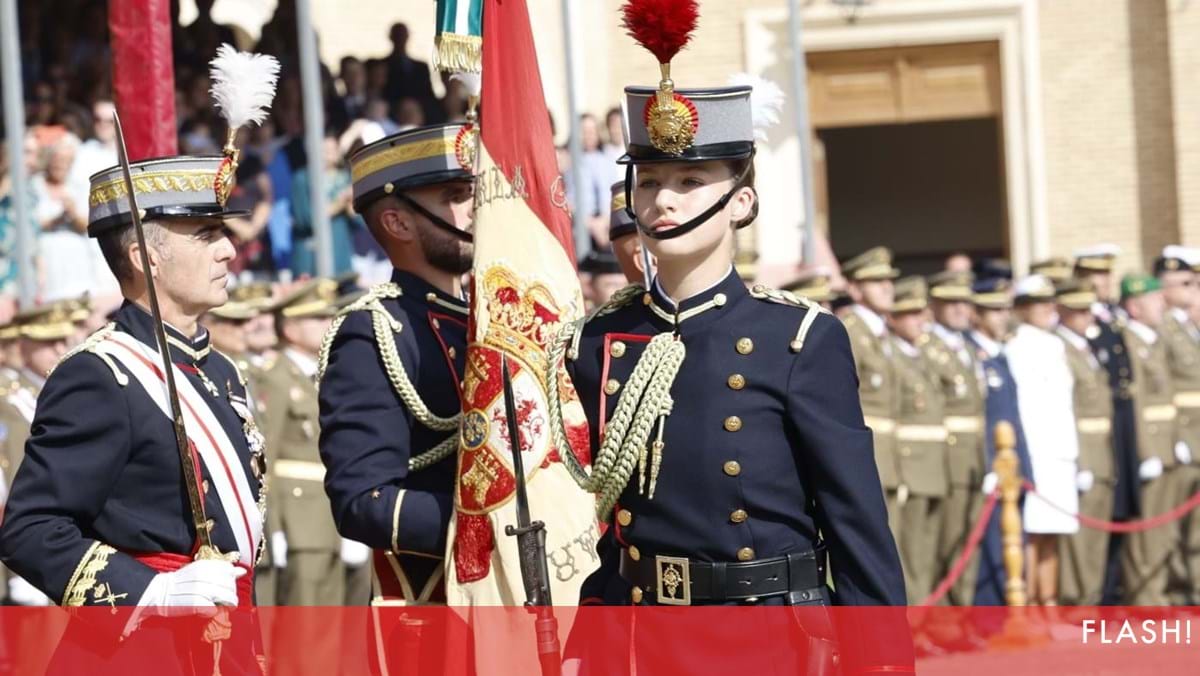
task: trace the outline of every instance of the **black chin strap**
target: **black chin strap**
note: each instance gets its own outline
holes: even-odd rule
[[[725,208],[739,188],[739,184],[753,166],[753,158],[735,178],[733,187],[716,202],[707,209],[695,217],[684,223],[664,231],[657,231],[643,224],[638,218],[633,209],[632,188],[633,164],[626,165],[626,174],[624,183],[625,199],[625,212],[633,221],[640,232],[646,237],[657,240],[666,240],[675,238],[685,235],[709,220],[714,215]]]
[[[437,227],[449,233],[466,242],[473,242],[473,235],[463,231],[455,227],[440,217],[434,214],[409,196],[401,192],[397,192],[393,195],[412,209],[424,217]]]

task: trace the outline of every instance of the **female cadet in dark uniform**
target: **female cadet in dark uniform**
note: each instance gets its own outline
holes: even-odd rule
[[[753,222],[758,207],[753,181],[754,137],[750,86],[677,91],[666,77],[659,88],[626,87],[629,142],[624,158],[629,212],[658,267],[650,289],[629,286],[592,315],[567,349],[567,366],[588,416],[593,454],[589,487],[598,494],[600,517],[611,522],[599,546],[602,567],[583,584],[582,603],[635,604],[904,605],[905,587],[895,544],[889,529],[870,434],[863,422],[850,343],[842,323],[814,302],[757,285],[748,290],[732,266],[735,230]],[[626,6],[626,26],[645,44],[630,20],[636,1]],[[826,586],[827,558],[837,592]]]

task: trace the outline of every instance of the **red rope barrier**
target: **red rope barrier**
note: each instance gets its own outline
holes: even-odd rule
[[[969,561],[982,540],[986,530],[988,523],[1000,497],[1000,492],[998,488],[989,495],[981,513],[969,534],[966,544],[948,573],[928,597],[921,602],[920,606],[929,606],[938,603],[958,580],[964,572]]]
[[[1036,491],[1033,484],[1027,480],[1024,483],[1024,488],[1028,493],[1036,495],[1046,504],[1055,510],[1078,519],[1081,525],[1091,528],[1111,533],[1128,533],[1145,531],[1164,525],[1181,518],[1193,509],[1200,505],[1200,491],[1193,495],[1188,500],[1161,514],[1141,520],[1121,522],[1114,522],[1072,512],[1050,501]]]

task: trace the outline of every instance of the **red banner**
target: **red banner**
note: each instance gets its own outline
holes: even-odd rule
[[[112,50],[112,72],[115,100],[122,123],[130,161],[178,154],[171,19],[169,0],[109,0],[109,22]]]
[[[595,569],[595,545],[599,536],[594,497],[580,488],[563,463],[568,450],[556,447],[548,407],[549,347],[565,326],[583,316],[583,300],[572,252],[571,223],[552,139],[525,0],[488,0],[483,8],[482,128],[472,167],[476,173],[474,233],[475,243],[471,301],[455,513],[450,525],[446,596],[455,606],[519,605],[526,601],[514,538],[506,534],[506,526],[516,526],[515,475],[501,383],[501,357],[506,358],[512,377],[520,449],[532,519],[544,522],[553,601],[562,604],[578,603],[580,584]],[[579,463],[587,466],[589,459],[586,417],[566,376],[554,379],[555,396],[562,399],[564,425]]]
[[[706,675],[827,673],[912,673],[913,665],[922,676],[974,676],[1130,674],[1193,675],[1200,660],[1200,616],[1193,609],[1112,607],[996,608],[741,607],[607,607],[557,608],[565,674],[673,674]],[[254,610],[255,629],[235,618],[233,633],[218,645],[206,639],[197,618],[151,619],[121,642],[116,639],[129,621],[130,608],[73,608],[74,619],[60,608],[0,608],[0,674],[73,674],[134,676],[187,673],[209,674],[216,645],[222,673],[301,676],[345,673],[537,676],[529,667],[537,650],[534,616],[522,608],[389,607],[264,608]],[[490,634],[491,642],[471,637]]]

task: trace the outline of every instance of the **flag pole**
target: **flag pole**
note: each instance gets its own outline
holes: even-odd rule
[[[582,201],[582,193],[584,188],[582,184],[582,163],[583,153],[580,132],[578,94],[575,69],[577,56],[573,31],[573,0],[561,0],[562,28],[564,40],[568,109],[568,148],[571,161],[570,174],[574,192],[574,203],[572,207],[572,232],[575,244],[575,254],[577,260],[581,259],[590,248],[590,231],[587,227],[586,220],[590,215],[582,212],[579,207]]]
[[[31,207],[26,189],[29,178],[26,171],[24,156],[25,125],[21,59],[18,29],[17,0],[0,0],[0,77],[4,109],[4,127],[6,131],[9,172],[16,223],[16,262],[18,274],[18,288],[20,307],[32,306],[35,288],[35,280],[32,259],[33,229]]]
[[[804,219],[802,225],[802,264],[811,266],[814,262],[815,248],[815,210],[812,177],[812,149],[807,88],[807,74],[802,32],[802,18],[798,0],[788,0],[789,14],[788,25],[792,48],[791,72],[794,95],[795,123],[799,141],[800,156],[799,160],[804,208]]]
[[[303,105],[305,149],[309,186],[310,207],[316,250],[317,275],[329,277],[334,274],[333,265],[332,236],[326,196],[326,178],[324,174],[323,143],[325,126],[320,75],[320,64],[311,17],[311,0],[298,0],[296,4],[302,99]]]

